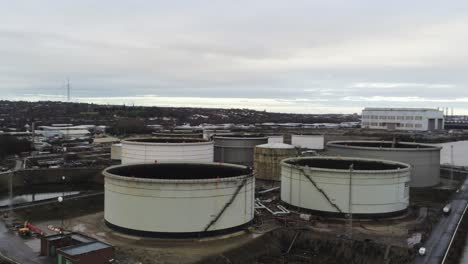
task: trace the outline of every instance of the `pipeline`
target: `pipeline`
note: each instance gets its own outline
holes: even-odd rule
[[[208,224],[204,230],[204,232],[208,231],[210,227],[214,225],[220,218],[224,213],[229,206],[233,203],[235,199],[238,195],[247,182],[248,178],[244,178],[242,182],[237,188],[235,192],[229,201],[224,206],[218,215]]]
[[[343,211],[334,203],[331,200],[325,192],[320,188],[318,186],[307,173],[305,170],[305,168],[301,168],[303,172],[306,177],[313,185],[325,198],[330,204],[331,205],[335,208],[336,208],[339,213],[343,213]]]

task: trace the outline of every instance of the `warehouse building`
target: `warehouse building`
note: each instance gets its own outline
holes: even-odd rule
[[[77,245],[61,248],[57,251],[57,258],[58,264],[97,264],[101,264],[112,263],[114,256],[114,249],[112,246],[102,242],[95,241],[89,243]]]
[[[444,130],[444,112],[437,109],[415,108],[365,108],[362,112],[362,128],[379,129],[415,131],[425,131]]]

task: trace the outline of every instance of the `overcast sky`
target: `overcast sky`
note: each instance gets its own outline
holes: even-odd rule
[[[365,106],[406,107],[454,107],[457,114],[468,114],[468,1],[349,0],[239,1],[192,0],[168,1],[85,1],[47,1],[0,0],[0,99],[55,100],[66,100],[66,78],[72,81],[72,101],[125,104],[224,107],[245,107],[271,111],[314,113],[346,113],[359,112]]]

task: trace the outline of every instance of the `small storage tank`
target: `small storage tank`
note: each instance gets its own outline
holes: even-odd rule
[[[209,162],[213,162],[213,142],[207,141],[203,139],[187,138],[138,138],[136,139],[128,139],[122,141],[122,164],[151,163],[166,161],[176,161]]]
[[[280,143],[270,143],[266,144],[255,146],[254,159],[255,176],[257,180],[258,179],[274,181],[281,181],[281,166],[280,164],[283,159],[289,158],[297,156],[297,151],[295,147],[291,145]]]
[[[243,166],[228,164],[206,163],[159,163],[157,164],[139,164],[114,166],[104,170],[103,174],[105,178],[105,206],[104,215],[106,224],[111,228],[122,233],[139,236],[166,238],[194,238],[218,235],[234,232],[243,229],[254,219],[254,201],[255,183],[251,170]]]
[[[292,135],[291,138],[291,144],[297,147],[302,148],[317,150],[323,150],[325,142],[324,135]]]
[[[283,135],[275,135],[271,136],[268,136],[268,143],[284,143],[284,139]]]
[[[325,157],[308,157],[304,158],[294,158],[283,160],[281,164],[282,168],[281,187],[281,200],[292,206],[309,210],[313,213],[341,217],[351,213],[358,218],[391,216],[401,214],[407,210],[409,203],[409,193],[410,165],[398,162],[390,161],[355,158]],[[354,169],[349,169],[352,164]]]
[[[237,164],[242,165],[249,166],[253,166],[254,154],[254,148],[258,145],[265,144],[268,142],[268,138],[262,135],[246,134],[232,134],[228,135],[214,136],[214,161],[217,162]]]
[[[431,187],[440,184],[440,154],[441,148],[437,146],[415,143],[381,141],[332,141],[327,143],[327,154],[333,156],[346,156],[381,159],[404,162],[410,164],[412,168],[410,187]]]
[[[111,160],[121,160],[122,158],[122,144],[120,143],[116,143],[118,144],[113,144],[111,147]]]

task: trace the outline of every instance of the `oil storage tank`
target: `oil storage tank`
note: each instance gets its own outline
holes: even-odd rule
[[[407,163],[411,165],[412,169],[410,187],[414,187],[418,188],[425,187],[431,187],[440,183],[440,147],[425,144],[401,142],[381,141],[332,141],[327,143],[327,147],[326,154],[333,156],[340,156],[372,158],[398,161]]]
[[[296,148],[292,145],[280,143],[269,143],[256,146],[254,153],[254,158],[255,178],[257,179],[273,181],[281,181],[281,168],[280,164],[283,159],[294,157],[298,155]]]
[[[314,135],[310,134],[312,135],[291,135],[291,144],[300,148],[303,148],[315,150],[323,150],[325,142],[324,135]]]
[[[151,163],[166,161],[176,161],[211,162],[213,161],[213,142],[207,141],[203,139],[189,138],[138,138],[134,139],[122,140],[122,164]]]
[[[268,136],[268,143],[284,143],[284,136],[282,135],[272,135]]]
[[[242,165],[249,166],[253,166],[254,156],[254,150],[255,146],[268,143],[268,137],[262,135],[248,134],[232,134],[230,135],[216,135],[213,137],[214,143],[214,161],[217,162],[237,164]]]
[[[141,164],[121,165],[108,168],[103,173],[105,180],[105,206],[104,215],[106,224],[111,228],[122,233],[139,236],[166,238],[191,238],[220,235],[237,231],[249,224],[254,219],[254,203],[255,181],[251,170],[244,166],[230,164],[208,163],[177,163],[165,162],[156,164]]]
[[[350,213],[356,218],[381,217],[403,214],[407,209],[409,204],[409,193],[410,165],[393,161],[376,160],[357,158],[323,157],[308,157],[304,158],[291,158],[282,161],[281,184],[281,200],[292,206],[305,209],[317,214],[342,217]]]

